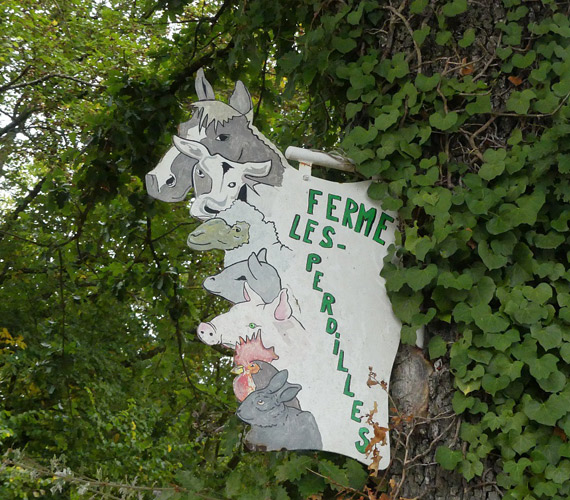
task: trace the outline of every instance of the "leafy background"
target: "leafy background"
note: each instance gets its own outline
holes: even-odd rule
[[[0,441],[4,454],[0,477],[2,498],[122,498],[134,496],[180,499],[209,498],[452,498],[565,499],[570,495],[570,384],[570,294],[569,249],[570,147],[570,25],[567,1],[414,0],[395,3],[368,1],[233,0],[194,3],[185,1],[7,0],[0,5],[0,112],[2,197],[0,235]],[[398,237],[383,271],[394,310],[403,323],[402,343],[413,345],[417,328],[426,326],[426,354],[408,346],[401,350],[418,358],[427,375],[414,381],[428,393],[429,407],[408,412],[395,393],[392,426],[394,464],[384,473],[366,469],[354,461],[324,453],[248,453],[242,444],[243,426],[235,417],[228,352],[202,345],[193,334],[197,324],[228,307],[201,290],[200,283],[222,265],[220,255],[191,253],[184,242],[194,224],[184,207],[149,200],[141,180],[158,160],[194,98],[194,73],[202,66],[222,98],[230,93],[234,80],[243,79],[254,97],[256,125],[284,149],[288,145],[340,150],[356,162],[359,178],[375,178],[369,194],[400,214]],[[323,173],[337,180],[348,180],[344,174]]]

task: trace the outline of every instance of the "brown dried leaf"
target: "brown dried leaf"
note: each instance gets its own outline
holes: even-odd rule
[[[373,450],[376,452],[375,448],[377,444],[386,445],[386,440],[387,434],[389,429],[381,426],[376,423],[373,423],[374,435],[368,444],[365,450],[366,455],[369,455]]]
[[[364,487],[364,491],[368,496],[368,500],[380,500],[375,494],[372,489],[366,486]]]
[[[472,74],[474,70],[474,67],[472,63],[467,64],[467,58],[463,58],[462,61],[462,66],[460,69],[460,73],[462,76],[466,76]]]
[[[523,81],[520,77],[512,75],[508,77],[508,79],[513,85],[518,86],[522,84],[523,82]]]
[[[373,387],[371,386],[377,385],[380,383],[374,379],[369,377],[367,381],[368,388],[369,387]]]
[[[562,429],[558,427],[555,427],[553,431],[553,434],[559,437],[563,442],[567,442],[568,438],[568,437]]]
[[[368,467],[368,468],[371,472],[371,476],[376,477],[378,476],[379,470],[379,465],[382,457],[381,456],[375,449],[374,451],[374,455],[372,461],[372,462]]]
[[[376,401],[374,402],[374,406],[373,408],[367,416],[367,421],[369,425],[375,425],[373,421],[374,414],[375,415],[378,411],[378,406]]]

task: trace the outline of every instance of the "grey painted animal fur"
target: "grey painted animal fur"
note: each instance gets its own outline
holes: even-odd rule
[[[265,304],[273,302],[277,297],[281,289],[281,279],[276,269],[267,262],[267,251],[264,247],[256,255],[253,251],[247,260],[237,262],[223,269],[219,274],[209,277],[204,281],[203,286],[208,292],[218,295],[226,299],[235,304],[247,301],[244,290],[245,282],[258,295],[259,295]]]
[[[176,202],[184,199],[193,186],[195,200],[191,208],[191,215],[206,220],[225,208],[235,199],[246,200],[248,193],[254,193],[256,184],[281,186],[284,169],[288,165],[282,153],[258,131],[251,122],[253,117],[253,106],[250,94],[242,82],[238,81],[228,104],[215,100],[215,94],[202,69],[197,72],[196,89],[199,101],[193,104],[193,115],[191,119],[179,125],[178,135],[173,138],[174,145],[168,150],[159,163],[146,177],[147,192],[152,197],[168,202]],[[227,169],[232,170],[232,179],[227,178]],[[200,152],[199,157],[190,151]]]
[[[287,382],[288,370],[283,370],[274,375],[267,387],[254,391],[246,397],[237,410],[237,416],[252,427],[246,437],[248,444],[254,447],[272,451],[286,449],[290,450],[311,449],[315,450],[322,449],[322,440],[316,421],[310,412],[300,410],[284,404],[294,399],[302,387],[300,385]]]

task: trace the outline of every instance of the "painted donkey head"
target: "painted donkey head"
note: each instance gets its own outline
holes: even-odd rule
[[[163,201],[174,202],[182,200],[193,186],[195,199],[190,214],[202,219],[208,219],[231,204],[236,199],[246,200],[248,193],[257,184],[277,186],[281,184],[286,161],[280,152],[251,124],[253,106],[250,94],[242,82],[238,81],[228,104],[216,100],[212,87],[201,69],[197,72],[196,89],[199,101],[193,105],[194,114],[190,120],[179,125],[178,135],[173,138],[173,144],[156,167],[146,177],[147,190],[150,195]]]

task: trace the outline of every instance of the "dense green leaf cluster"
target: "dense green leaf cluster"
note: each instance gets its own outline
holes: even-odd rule
[[[439,448],[436,459],[447,469],[458,469],[468,481],[483,474],[483,461],[490,455],[498,458],[503,471],[496,479],[508,498],[567,498],[570,493],[570,443],[566,442],[570,431],[570,328],[569,209],[570,194],[569,161],[570,23],[566,14],[550,1],[531,8],[517,0],[506,0],[496,8],[505,18],[490,27],[476,20],[482,9],[465,1],[438,2],[435,6],[416,0],[398,9],[365,1],[339,7],[337,14],[321,16],[321,25],[305,32],[297,43],[305,49],[297,61],[300,78],[342,107],[349,126],[340,144],[362,174],[381,181],[370,188],[370,195],[400,214],[400,232],[383,271],[394,310],[403,323],[402,341],[415,344],[417,328],[439,322],[457,325],[458,339],[450,346],[438,336],[431,339],[428,349],[433,360],[448,353],[457,388],[453,401],[454,412],[464,415],[460,436],[468,444],[465,453]],[[403,26],[400,49],[382,53],[376,37],[386,18]],[[322,88],[304,64],[319,60],[320,78],[329,79],[336,95]],[[485,52],[477,59],[469,49],[478,36]],[[292,71],[290,56],[282,72]],[[436,52],[441,60],[427,60]]]
[[[456,337],[433,336],[428,344],[429,357],[447,359],[456,384],[452,409],[464,419],[459,432],[465,449],[438,448],[436,458],[444,469],[457,470],[469,481],[482,475],[487,461],[498,462],[497,484],[513,499],[568,498],[570,462],[570,269],[569,223],[570,179],[570,21],[556,2],[414,0],[397,5],[373,1],[229,0],[198,5],[182,0],[132,2],[75,0],[64,2],[8,1],[0,9],[4,36],[0,42],[0,109],[8,115],[0,124],[2,192],[0,235],[0,441],[4,449],[21,449],[24,456],[8,454],[0,476],[0,496],[11,498],[58,495],[65,499],[97,494],[155,496],[153,488],[164,498],[306,498],[312,495],[361,495],[365,485],[387,493],[390,483],[369,475],[357,462],[325,454],[250,454],[241,443],[243,426],[234,416],[229,354],[200,344],[193,334],[198,323],[226,307],[200,290],[200,281],[220,267],[219,256],[189,253],[184,241],[193,224],[184,206],[171,206],[148,199],[141,179],[160,158],[177,123],[186,118],[197,68],[204,67],[217,89],[228,89],[237,78],[244,81],[254,96],[256,125],[279,144],[341,150],[355,161],[360,176],[377,180],[368,194],[399,214],[399,234],[383,272],[395,312],[402,322],[402,341],[414,344],[418,327],[447,327]],[[332,179],[346,180],[345,174],[327,173]]]

